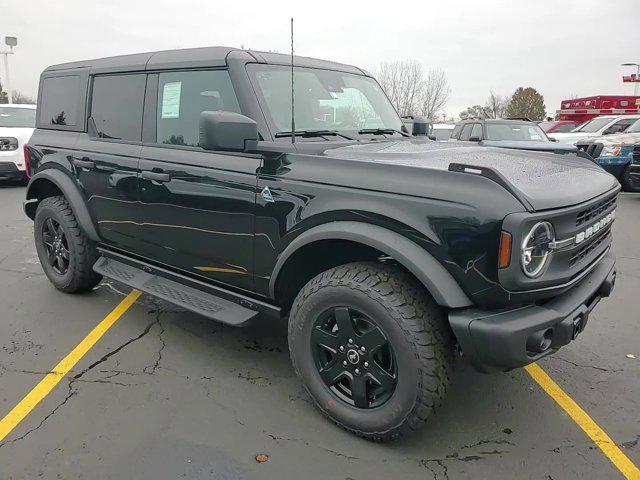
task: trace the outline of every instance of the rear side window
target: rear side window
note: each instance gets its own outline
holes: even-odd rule
[[[476,138],[482,140],[482,125],[480,124],[474,124],[471,133],[470,138]]]
[[[98,137],[108,139],[116,139],[130,141],[141,141],[143,108],[146,74],[133,74],[131,75],[118,75],[98,76],[94,78],[93,85],[91,107],[91,115],[97,131]]]
[[[460,135],[461,129],[462,131],[462,126],[461,124],[457,124],[454,128],[452,135],[451,133],[451,138],[458,139]]]
[[[45,78],[42,83],[42,93],[41,102],[39,106],[40,111],[39,116],[41,125],[76,126],[78,121],[77,117],[80,82],[80,77],[76,75],[68,75],[70,76],[51,77]]]
[[[201,112],[222,110],[240,113],[239,106],[228,72],[221,70],[210,70],[208,71],[173,72],[160,73],[159,77],[157,105],[157,142],[163,144],[189,146],[198,146],[199,140],[199,122]]]

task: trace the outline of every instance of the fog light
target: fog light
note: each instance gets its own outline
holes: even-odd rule
[[[545,351],[550,348],[552,341],[553,331],[552,327],[547,329],[536,332],[529,336],[527,340],[526,347],[527,351],[535,353],[541,353]]]

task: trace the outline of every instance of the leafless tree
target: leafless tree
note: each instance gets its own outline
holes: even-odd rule
[[[492,118],[496,119],[505,117],[507,104],[508,104],[509,100],[507,97],[500,95],[493,93],[495,92],[490,91],[490,95],[487,100],[484,108],[485,114],[487,118]]]
[[[420,110],[421,114],[431,119],[435,119],[443,110],[449,98],[451,91],[444,71],[437,69],[430,69],[422,91],[421,106]]]
[[[410,60],[386,62],[380,64],[374,71],[374,75],[386,93],[393,105],[401,116],[415,115],[419,111],[425,82],[422,67],[418,62]]]
[[[34,104],[36,103],[34,99],[18,91],[14,90],[12,93],[12,102],[15,104]]]
[[[438,69],[431,69],[425,78],[424,72],[421,64],[413,60],[403,60],[405,61],[386,62],[379,65],[373,72],[375,76],[398,112],[402,116],[408,116],[420,114],[433,119],[442,113],[450,95],[450,88],[444,72]]]

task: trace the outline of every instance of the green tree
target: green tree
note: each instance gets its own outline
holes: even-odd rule
[[[469,107],[459,114],[460,119],[464,120],[470,118],[486,118],[490,116],[486,108],[480,105],[476,105]]]
[[[0,103],[8,103],[8,98],[7,94],[3,89],[1,82],[0,83]]]
[[[510,118],[527,118],[533,121],[541,121],[544,119],[546,110],[544,103],[544,97],[532,87],[519,87],[514,93],[506,108],[506,115]]]

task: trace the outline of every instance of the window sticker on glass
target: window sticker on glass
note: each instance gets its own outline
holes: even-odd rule
[[[169,82],[164,84],[163,91],[162,101],[161,118],[179,118],[180,108],[180,99],[182,82]]]

